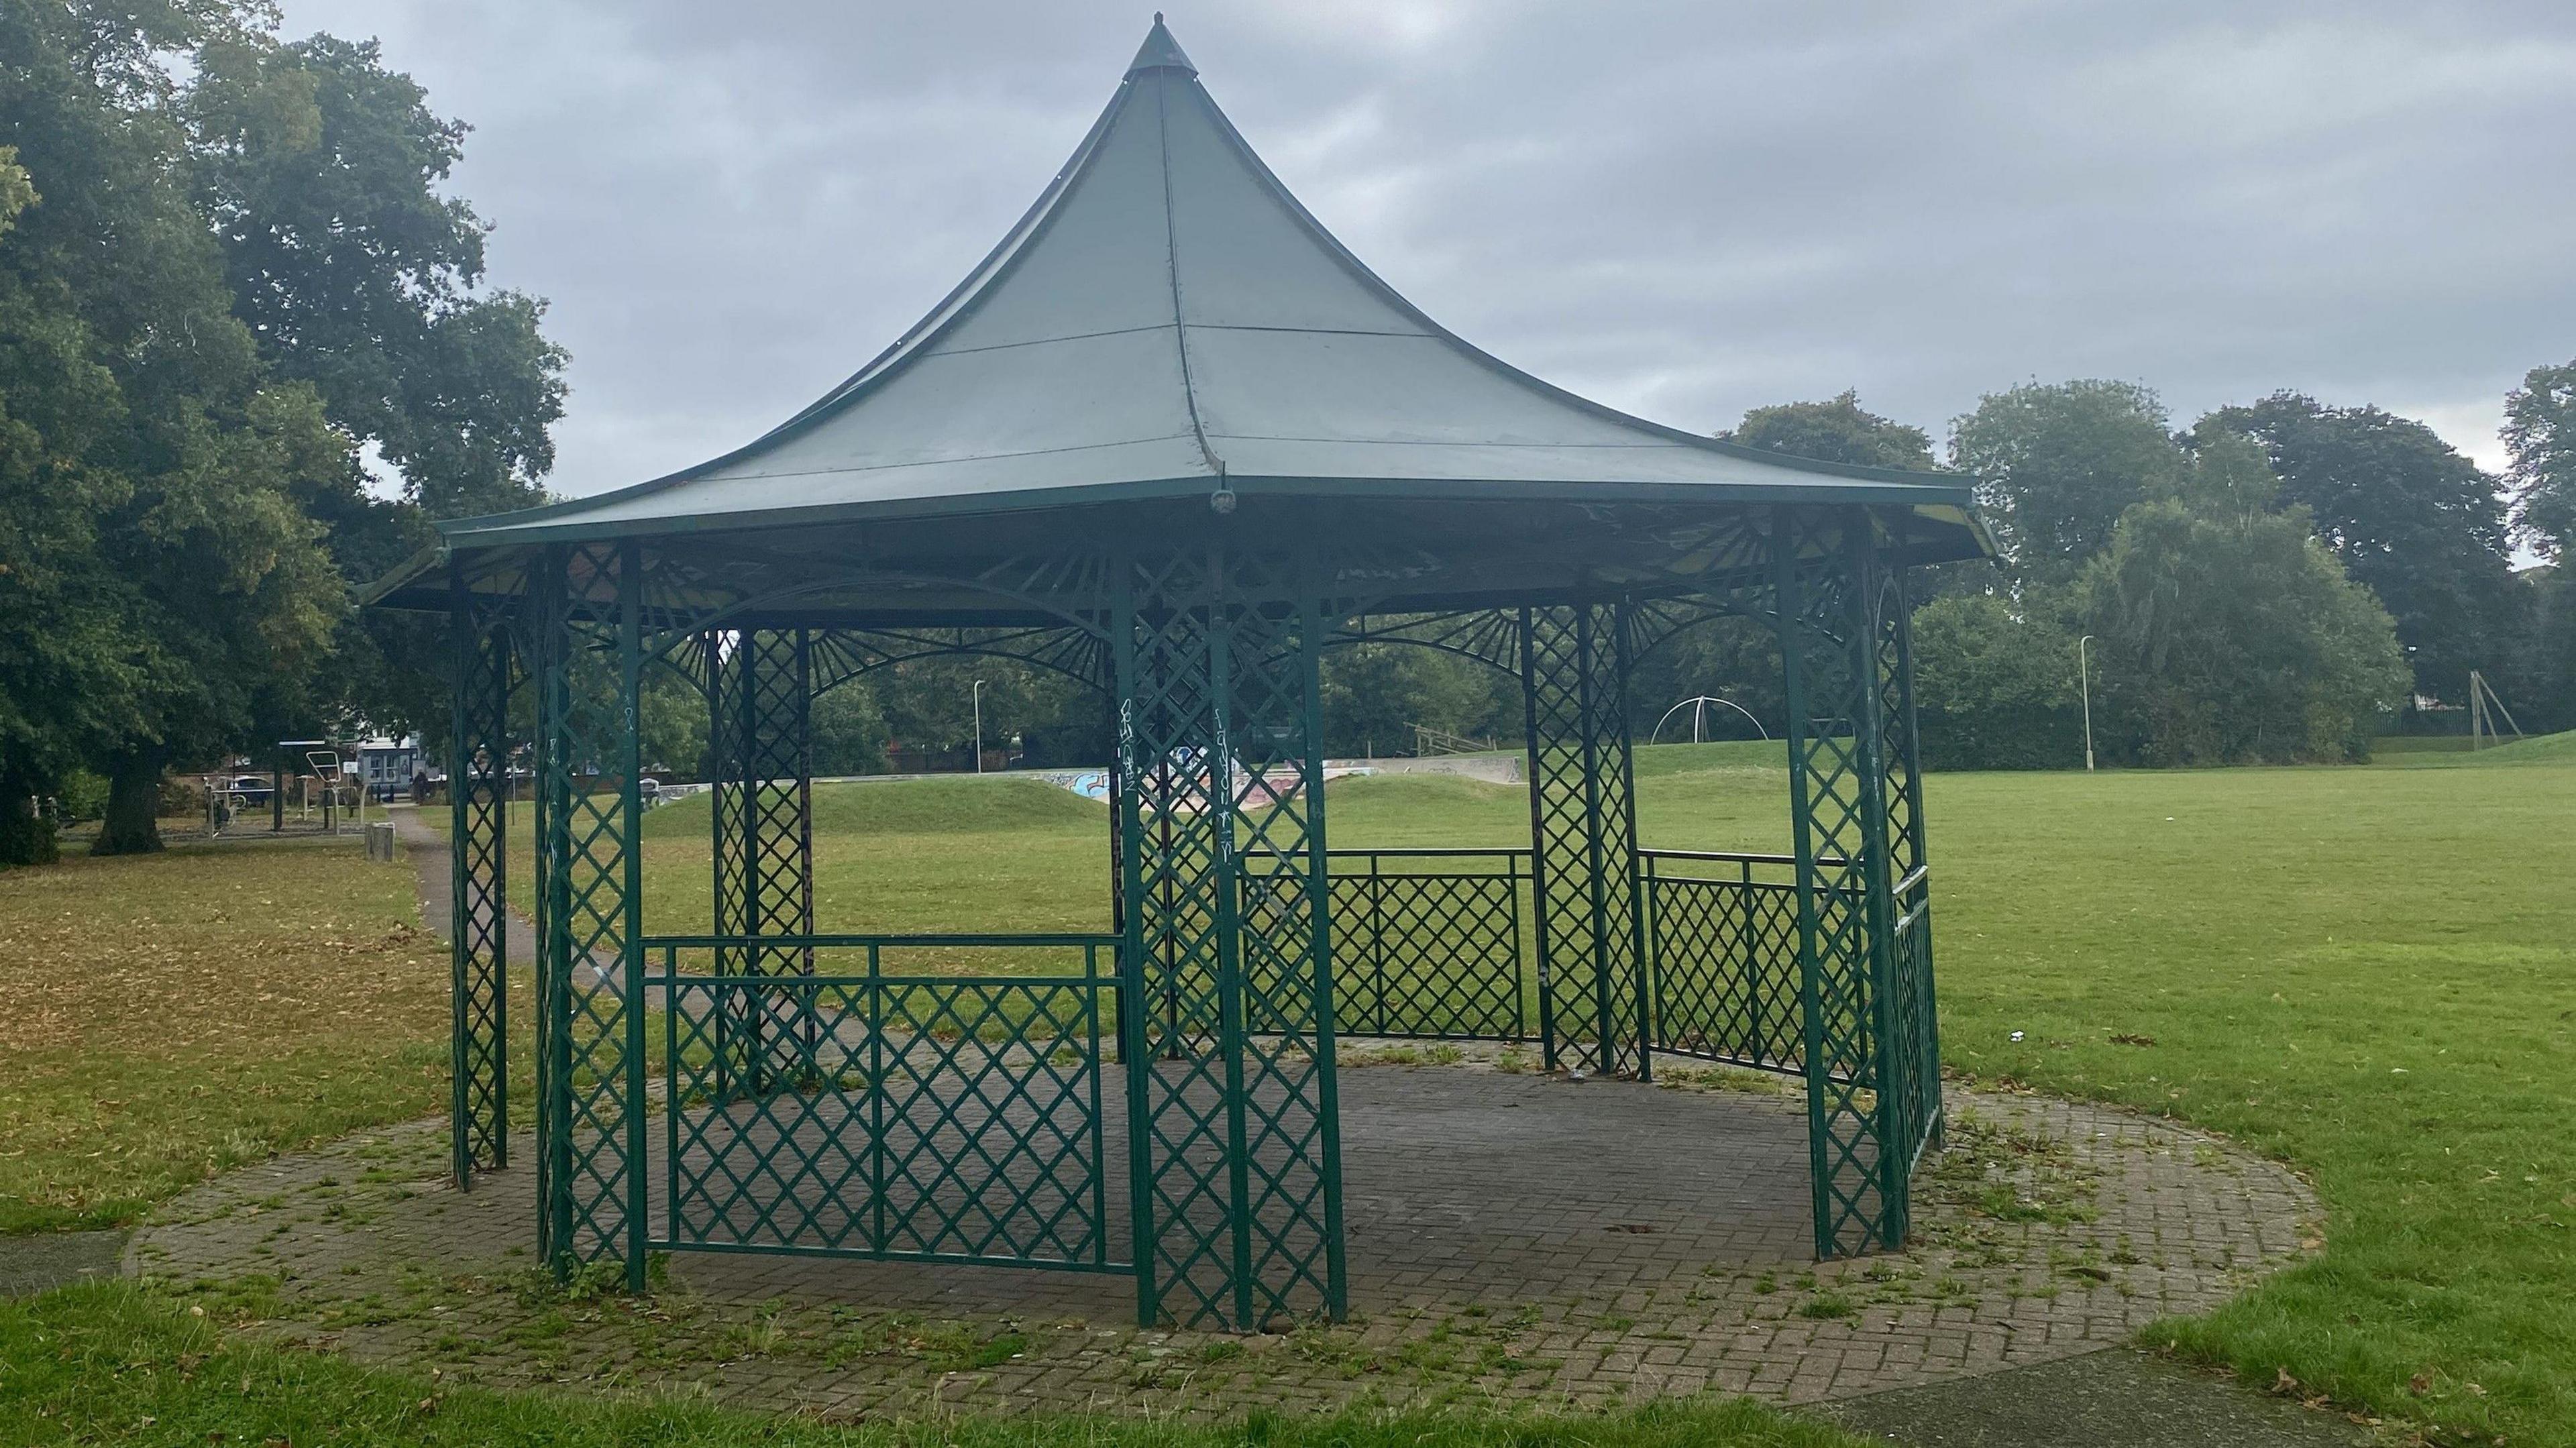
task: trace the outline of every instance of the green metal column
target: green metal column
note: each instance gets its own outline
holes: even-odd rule
[[[1117,678],[1125,991],[1157,1009],[1128,1011],[1122,1050],[1128,1066],[1133,1207],[1140,1321],[1254,1330],[1282,1320],[1346,1311],[1323,849],[1318,670],[1322,631],[1309,573],[1288,561],[1200,545],[1122,562],[1112,620]]]
[[[453,655],[451,747],[448,752],[451,824],[452,1088],[451,1097],[452,1174],[460,1190],[469,1188],[477,1171],[503,1169],[507,1163],[507,804],[508,716],[513,664],[504,598],[478,599],[468,585],[462,558],[450,558],[450,594]]]
[[[1901,1243],[1906,1229],[1910,1153],[1899,1145],[1910,1061],[1893,1049],[1894,998],[1890,937],[1886,780],[1878,674],[1875,538],[1866,511],[1775,509],[1772,540],[1786,699],[1792,818],[1797,877],[1799,959],[1817,1252],[1828,1258]]]
[[[1910,626],[1912,603],[1905,570],[1887,568],[1879,636],[1879,676],[1886,726],[1896,741],[1888,756],[1889,872],[1894,879],[1896,966],[1902,986],[1909,1077],[1907,1132],[1912,1160],[1943,1137],[1944,1126],[1928,864],[1922,793],[1922,774]]]
[[[1639,928],[1630,736],[1626,698],[1626,612],[1614,603],[1522,608],[1520,650],[1532,819],[1532,866],[1542,1046],[1548,1066],[1614,1074],[1646,1074],[1646,1021]]]
[[[626,1258],[630,1279],[643,1272],[638,1182],[642,1102],[637,1091],[642,1026],[636,990],[640,858],[634,849],[640,812],[635,767],[636,681],[640,674],[640,565],[632,549],[607,544],[548,548],[536,579],[539,596],[540,989],[543,996],[540,1129],[545,1152],[540,1234],[546,1260],[558,1273],[601,1258]]]
[[[811,635],[800,630],[719,631],[706,637],[712,763],[711,836],[713,926],[720,936],[809,935],[813,928],[810,705],[813,675]],[[788,990],[776,996],[730,991],[719,1023],[721,1087],[760,1094],[812,1076],[819,1029],[812,1017],[811,993]],[[812,951],[799,947],[726,947],[716,953],[720,975],[811,975]]]

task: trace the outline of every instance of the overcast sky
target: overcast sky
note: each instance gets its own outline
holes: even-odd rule
[[[2576,358],[2576,7],[2562,0],[2486,4],[1996,0],[1919,3],[1463,3],[1459,0],[1162,1],[1211,94],[1305,204],[1392,284],[1462,336],[1547,379],[1669,424],[1714,432],[1752,406],[1858,389],[1864,404],[1942,436],[1980,394],[2034,378],[2121,377],[2159,388],[2178,419],[2285,387],[2419,417],[2492,468],[2502,396],[2530,366]],[[388,63],[423,82],[435,109],[475,127],[453,184],[492,223],[491,280],[551,299],[548,330],[573,356],[554,488],[577,495],[652,477],[742,444],[852,372],[950,288],[1034,198],[1108,99],[1152,16],[1142,5],[782,0],[284,0],[288,32],[381,37]]]

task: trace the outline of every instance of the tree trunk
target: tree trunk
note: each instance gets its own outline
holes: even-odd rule
[[[58,854],[53,823],[36,812],[37,781],[18,768],[0,764],[0,866],[21,866],[54,863]]]
[[[162,752],[155,749],[114,756],[109,762],[109,796],[100,832],[90,852],[94,856],[153,852],[164,848],[156,826],[162,767]]]

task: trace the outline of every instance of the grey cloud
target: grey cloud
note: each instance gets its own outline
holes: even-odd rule
[[[2285,386],[2420,414],[2490,461],[2498,399],[2526,367],[2575,355],[2576,15],[2560,4],[1844,3],[1789,6],[1323,0],[1191,8],[1164,5],[1217,100],[1306,204],[1397,287],[1468,338],[1550,379],[1683,427],[1722,428],[1749,406],[1857,387],[1872,406],[1937,430],[1984,392],[2032,377],[2127,376],[2160,387],[2181,416]],[[658,474],[742,443],[851,372],[952,285],[1034,197],[1113,89],[1151,10],[1043,3],[928,6],[580,0],[286,0],[288,29],[378,35],[444,111],[476,125],[457,184],[494,223],[493,279],[552,298],[552,329],[576,354],[556,487],[580,494]]]

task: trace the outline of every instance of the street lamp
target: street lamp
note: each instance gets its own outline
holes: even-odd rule
[[[2083,704],[2083,715],[2086,769],[2091,773],[2095,766],[2089,702],[2089,663],[2086,647],[2094,636],[2086,635],[2079,638],[2079,675]]]
[[[977,678],[973,683],[971,692],[974,710],[974,739],[975,771],[979,774],[984,773],[984,765],[981,741],[981,726],[980,697],[981,691],[986,685],[986,681]]]

